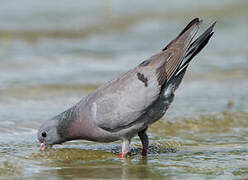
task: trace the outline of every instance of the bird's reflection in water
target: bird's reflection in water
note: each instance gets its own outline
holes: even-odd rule
[[[158,172],[152,168],[152,164],[149,165],[149,159],[143,158],[140,156],[131,157],[126,159],[122,159],[118,158],[116,154],[108,157],[101,158],[101,150],[93,153],[99,154],[98,158],[94,156],[96,158],[89,158],[86,160],[71,158],[71,161],[58,161],[53,159],[50,163],[46,164],[46,167],[50,166],[50,167],[40,172],[40,177],[46,177],[47,174],[51,175],[52,174],[63,179],[73,178],[78,179],[76,178],[99,179],[127,179],[162,178],[163,176]],[[86,150],[81,150],[82,155],[85,157],[87,156],[86,154],[90,155],[91,153],[84,151]],[[72,155],[75,149],[67,149],[62,151],[70,151]]]
[[[139,160],[137,161],[139,162],[132,162],[132,160],[130,159],[123,159],[122,169],[122,173],[120,177],[120,179],[124,179],[123,180],[134,178],[135,179],[141,178],[139,179],[150,178],[155,177],[155,173],[154,175],[149,169],[147,163],[147,158],[143,158]]]

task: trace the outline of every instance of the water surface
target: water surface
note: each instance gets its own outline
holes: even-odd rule
[[[173,179],[234,179],[248,178],[248,150],[247,146],[248,124],[248,57],[247,34],[248,3],[244,0],[230,1],[221,2],[214,0],[203,2],[176,0],[172,2],[158,0],[155,5],[150,1],[135,1],[131,2],[106,0],[100,1],[83,1],[75,0],[69,3],[64,0],[56,0],[51,2],[46,0],[40,1],[23,0],[21,4],[14,1],[2,0],[0,8],[0,170],[0,178],[37,178],[50,179],[83,178],[160,179],[164,178]],[[204,19],[203,29],[217,19],[215,34],[209,44],[195,59],[191,64],[182,84],[176,93],[176,97],[166,116],[152,126],[149,130],[150,144],[148,159],[143,159],[140,154],[141,148],[140,142],[137,137],[133,139],[132,144],[131,156],[125,160],[118,158],[121,142],[116,142],[107,144],[84,141],[74,141],[65,143],[43,152],[39,151],[39,144],[36,138],[37,128],[47,119],[63,111],[76,103],[83,97],[100,85],[121,73],[135,66],[161,49],[192,19],[197,16]]]

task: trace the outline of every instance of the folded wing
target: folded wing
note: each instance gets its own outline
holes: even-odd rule
[[[86,99],[91,106],[91,118],[97,126],[108,131],[115,132],[131,126],[139,120],[139,119],[154,102],[156,101],[160,94],[162,86],[168,82],[180,65],[191,42],[198,30],[201,22],[197,18],[192,21],[189,24],[179,35],[179,36],[170,43],[160,52],[142,63],[137,67],[131,70],[115,79],[104,85],[93,93]]]

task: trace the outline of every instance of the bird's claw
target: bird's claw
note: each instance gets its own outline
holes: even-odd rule
[[[118,157],[122,159],[125,159],[127,157],[128,151],[123,151],[125,152],[120,152]]]
[[[147,157],[147,150],[148,149],[144,148],[142,150],[142,157]]]

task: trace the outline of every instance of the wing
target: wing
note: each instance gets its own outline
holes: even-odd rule
[[[109,131],[115,132],[131,126],[139,120],[139,119],[156,100],[159,96],[163,85],[171,78],[173,74],[180,65],[182,60],[189,45],[199,28],[200,23],[199,19],[194,19],[183,31],[178,37],[174,40],[162,51],[142,63],[137,67],[104,85],[86,98],[87,103],[90,108],[91,117],[90,118],[97,126]]]
[[[138,120],[138,119],[146,110],[158,97],[160,93],[161,89],[161,84],[158,83],[156,68],[151,68],[150,66],[146,66],[140,65],[122,76],[112,81],[92,94],[89,99],[91,106],[91,110],[93,119],[97,126],[109,131],[117,131],[121,129],[126,128],[130,126]]]

